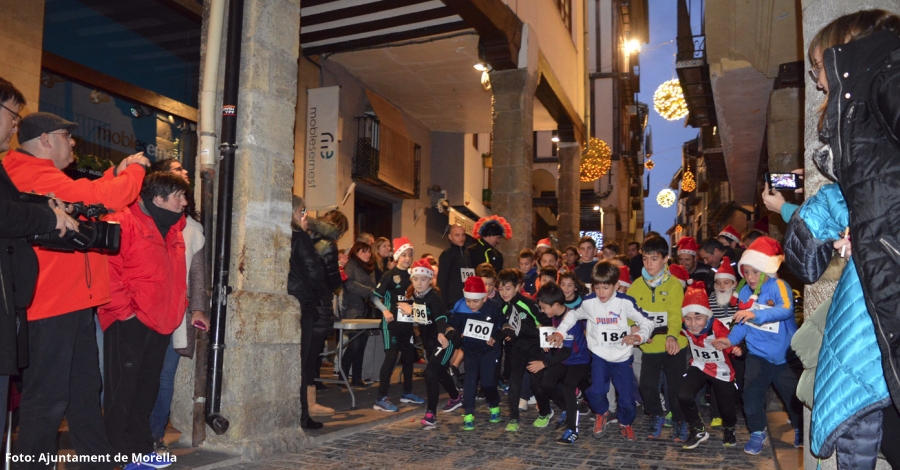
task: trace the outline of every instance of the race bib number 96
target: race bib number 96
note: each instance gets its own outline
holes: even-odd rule
[[[420,324],[426,325],[430,323],[427,317],[427,310],[425,305],[419,304],[413,304],[412,310],[412,314],[414,322]]]

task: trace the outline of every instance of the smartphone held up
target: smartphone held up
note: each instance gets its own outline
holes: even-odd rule
[[[766,179],[771,190],[786,190],[793,191],[800,188],[800,180],[799,175],[792,173],[766,173]]]

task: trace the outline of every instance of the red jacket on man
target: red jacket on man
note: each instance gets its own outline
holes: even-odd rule
[[[107,220],[120,222],[122,231],[120,250],[118,254],[109,256],[109,269],[111,301],[100,307],[98,312],[101,328],[105,331],[114,321],[127,319],[135,315],[147,327],[161,334],[170,334],[182,323],[187,306],[185,246],[182,232],[186,224],[184,216],[170,228],[164,241],[152,217],[143,211],[140,199],[129,207],[110,216]]]
[[[28,321],[44,319],[104,304],[110,300],[107,255],[94,252],[76,252],[68,253],[35,247],[39,266],[39,273],[33,301],[27,312]],[[136,164],[129,165],[120,175],[114,177],[114,168],[107,170],[102,178],[92,181],[85,179],[73,180],[55,167],[51,160],[38,158],[18,150],[11,150],[2,163],[19,192],[54,193],[55,197],[68,202],[103,203],[107,209],[118,211],[135,201],[140,191],[145,172],[143,166]]]

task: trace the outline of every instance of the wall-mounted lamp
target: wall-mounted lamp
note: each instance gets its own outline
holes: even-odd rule
[[[561,142],[560,141],[560,137],[559,139],[558,131],[554,130],[552,133],[551,141],[555,143]]]

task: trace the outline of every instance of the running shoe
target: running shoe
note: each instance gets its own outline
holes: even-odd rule
[[[514,419],[510,420],[505,429],[508,432],[517,432],[519,429],[519,424],[518,420]]]
[[[694,449],[704,442],[709,439],[709,435],[703,427],[698,429],[692,429],[688,438],[682,447],[683,449],[688,450]]]
[[[426,401],[424,399],[412,393],[405,393],[401,395],[401,403],[422,404]]]
[[[398,407],[392,403],[389,397],[384,397],[379,400],[374,404],[373,409],[388,412],[398,412]]]
[[[725,427],[723,430],[723,447],[730,447],[737,445],[735,434],[735,428],[729,428]]]
[[[752,455],[758,455],[761,451],[767,439],[766,431],[758,431],[751,433],[750,438],[744,448],[745,453]]]
[[[420,422],[424,427],[426,429],[433,428],[436,424],[436,418],[434,414],[428,411],[425,416]]]
[[[713,418],[711,421],[710,427],[713,428],[720,427],[724,424],[722,418]]]
[[[557,430],[561,428],[566,425],[567,412],[566,411],[562,411],[560,416],[558,420],[557,419],[556,428]]]
[[[562,436],[557,441],[558,443],[565,444],[573,444],[577,441],[578,437],[578,432],[570,429],[566,429]]]
[[[604,436],[608,423],[608,419],[609,411],[603,414],[596,414],[595,422],[593,428],[593,437],[596,439],[600,439]]]
[[[685,443],[689,438],[690,431],[687,422],[676,422],[672,434],[674,442],[679,443]]]
[[[669,411],[665,417],[665,420],[663,426],[668,428],[672,428],[674,424],[672,417],[672,413],[670,412]]]
[[[491,407],[490,410],[490,417],[489,421],[492,423],[498,423],[501,421],[500,408],[498,407]]]
[[[620,433],[625,441],[632,442],[636,440],[633,429],[631,425],[621,425],[620,423],[619,427]]]
[[[540,416],[534,421],[533,426],[540,428],[544,428],[548,426],[550,421],[554,414],[554,412],[551,407],[550,414],[542,416]]]
[[[472,414],[468,414],[464,416],[463,427],[461,428],[465,431],[471,431],[475,429],[474,424],[474,418]]]
[[[459,394],[458,399],[449,399],[447,404],[440,410],[445,413],[454,411],[462,406],[462,394]]]
[[[660,439],[665,420],[665,416],[650,416],[650,424],[647,433],[647,439]]]

